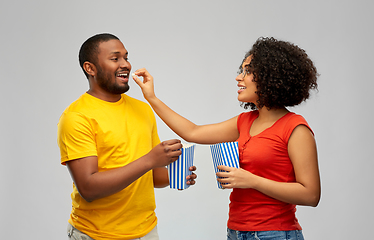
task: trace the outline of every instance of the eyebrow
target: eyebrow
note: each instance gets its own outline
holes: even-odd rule
[[[117,51],[113,52],[111,52],[110,55],[116,54],[115,55],[121,54],[121,52]],[[126,52],[125,55],[128,55],[128,52]]]
[[[247,68],[251,65],[249,64],[247,64],[242,67],[243,68]]]

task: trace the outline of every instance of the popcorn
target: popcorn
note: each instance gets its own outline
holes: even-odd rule
[[[238,142],[227,142],[223,143],[220,143],[212,145],[210,145],[211,153],[213,161],[215,172],[215,173],[219,172],[223,172],[217,168],[217,166],[222,165],[228,166],[231,167],[239,168],[239,157],[238,146]],[[223,188],[221,184],[217,179],[218,188],[223,189]]]
[[[182,152],[178,159],[172,163],[168,165],[168,169],[170,188],[174,189],[178,189],[180,190],[188,188],[191,185],[187,185],[187,181],[186,177],[192,174],[192,173],[189,169],[193,164],[194,157],[195,153],[195,144],[184,144],[181,150]]]

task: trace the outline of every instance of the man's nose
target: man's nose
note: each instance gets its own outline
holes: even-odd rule
[[[130,62],[125,59],[122,59],[120,63],[120,67],[123,68],[127,68],[131,69],[131,65]]]

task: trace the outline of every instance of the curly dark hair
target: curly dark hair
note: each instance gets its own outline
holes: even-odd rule
[[[271,109],[278,109],[284,107],[297,105],[309,98],[309,89],[317,89],[317,80],[318,74],[316,68],[304,50],[289,42],[281,41],[274,38],[268,38],[260,37],[254,44],[251,50],[246,53],[242,63],[250,56],[252,59],[249,65],[248,69],[242,69],[242,64],[239,69],[239,73],[246,71],[254,75],[254,81],[258,87],[256,92],[259,97],[257,104],[257,108],[254,103],[244,102],[240,104],[247,110],[250,106],[252,110],[264,107]]]
[[[87,39],[82,45],[79,52],[79,57],[78,55],[80,65],[83,71],[87,78],[88,80],[89,76],[86,72],[83,67],[84,62],[88,61],[96,65],[97,65],[97,57],[99,53],[99,44],[103,42],[106,42],[110,40],[119,40],[119,38],[112,34],[106,33],[102,33],[93,36]]]

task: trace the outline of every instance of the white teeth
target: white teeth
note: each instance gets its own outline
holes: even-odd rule
[[[246,89],[246,87],[239,87],[240,90],[242,90]]]
[[[128,73],[124,74],[119,74],[116,76],[121,77],[128,77]]]

